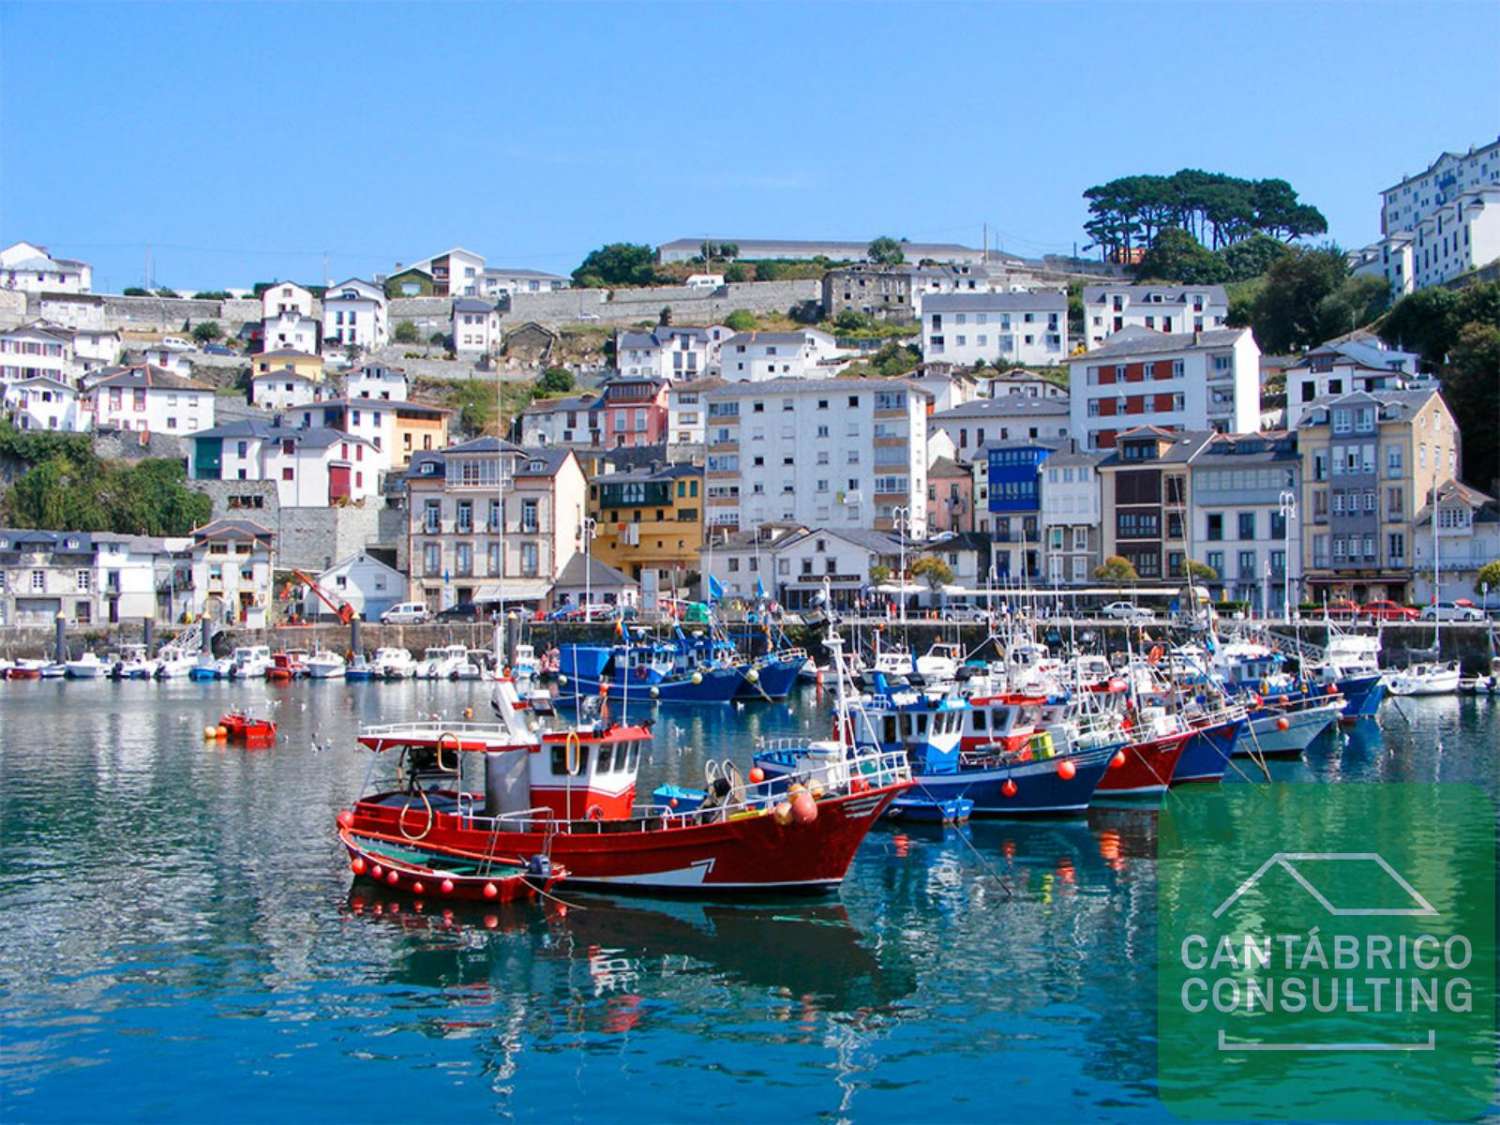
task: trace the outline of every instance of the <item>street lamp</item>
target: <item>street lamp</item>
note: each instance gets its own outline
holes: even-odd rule
[[[1283,579],[1284,591],[1284,621],[1290,624],[1292,611],[1291,590],[1291,528],[1296,515],[1297,504],[1294,492],[1288,489],[1281,492],[1279,496],[1279,511],[1283,521],[1284,539]]]
[[[904,623],[906,619],[906,588],[905,549],[906,533],[910,526],[911,510],[909,506],[897,506],[892,509],[892,526],[899,531],[900,620]]]
[[[583,619],[586,623],[591,620],[591,542],[595,536],[597,528],[597,520],[590,516],[585,516],[581,522],[579,532],[585,557],[585,598],[583,612]]]

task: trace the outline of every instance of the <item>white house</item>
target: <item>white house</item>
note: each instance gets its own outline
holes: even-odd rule
[[[252,375],[250,400],[253,405],[270,412],[280,412],[317,401],[319,384],[307,375],[289,367],[262,372]]]
[[[1412,287],[1419,289],[1449,281],[1500,258],[1500,184],[1465,190],[1416,224],[1410,246]]]
[[[87,263],[67,259],[53,258],[44,246],[21,241],[0,250],[0,287],[31,292],[87,293],[91,291],[92,269]]]
[[[1371,391],[1398,387],[1417,376],[1419,355],[1391,347],[1373,333],[1358,333],[1351,336],[1329,341],[1306,352],[1284,372],[1287,399],[1285,427],[1294,430],[1306,406],[1323,397],[1341,395],[1350,391]]]
[[[520,420],[522,445],[529,448],[565,445],[597,445],[598,424],[593,407],[599,399],[592,392],[581,395],[537,400],[523,410]]]
[[[451,317],[453,346],[456,353],[462,355],[487,355],[498,351],[502,336],[499,313],[496,307],[488,301],[469,297],[461,297],[453,301]]]
[[[274,320],[281,316],[312,317],[314,310],[314,298],[309,290],[295,283],[289,282],[280,282],[266,288],[261,294],[262,312],[262,322]]]
[[[1169,334],[1179,334],[1213,330],[1225,326],[1228,314],[1228,298],[1224,287],[1219,285],[1185,286],[1122,284],[1084,286],[1085,339],[1089,348],[1097,347],[1112,335],[1129,328],[1137,328]]]
[[[616,334],[615,349],[616,366],[622,375],[671,379],[675,382],[693,380],[716,372],[720,366],[722,344],[735,335],[732,329],[718,325],[706,327],[683,327],[661,326],[647,332],[621,330]]]
[[[1010,395],[1035,398],[1067,399],[1068,390],[1057,382],[1022,368],[1016,368],[998,372],[980,383],[977,397],[1000,398]]]
[[[94,551],[92,587],[100,603],[95,618],[102,624],[151,618],[166,622],[177,622],[192,606],[190,537],[161,538],[117,533],[97,532],[92,535]]]
[[[750,529],[769,522],[796,521],[810,526],[884,530],[905,522],[914,536],[926,533],[927,410],[929,395],[909,381],[897,379],[813,379],[789,377],[759,382],[729,382],[706,393],[706,526]]]
[[[23,430],[46,430],[70,432],[81,432],[87,429],[91,419],[81,410],[79,392],[69,384],[49,376],[38,376],[4,386],[4,404],[16,427]]]
[[[121,358],[122,336],[117,330],[96,328],[80,328],[73,330],[73,346],[76,367],[80,375],[117,364]]]
[[[386,297],[383,288],[359,279],[350,279],[328,289],[322,299],[323,314],[322,335],[329,346],[342,349],[351,346],[367,350],[383,347],[389,339]]]
[[[318,585],[332,601],[350,605],[363,620],[375,621],[389,608],[406,600],[407,580],[404,574],[362,551],[341,560],[314,576]],[[302,614],[308,620],[332,616],[332,611],[309,589],[305,589]]]
[[[1479,603],[1484,596],[1490,606],[1500,605],[1500,589],[1492,589],[1486,596],[1475,588],[1478,568],[1500,558],[1500,505],[1494,498],[1454,480],[1438,485],[1437,568],[1440,601],[1467,598]],[[1418,513],[1413,531],[1414,550],[1413,554],[1414,604],[1425,605],[1433,601],[1434,556],[1432,506],[1429,502]]]
[[[438,255],[413,263],[409,268],[427,273],[432,279],[432,295],[442,297],[477,297],[481,295],[484,285],[485,259],[480,255],[457,246]]]
[[[1234,434],[1259,430],[1259,352],[1249,328],[1169,334],[1133,327],[1114,334],[1105,344],[1070,361],[1071,435],[1082,449],[1112,449],[1120,431],[1148,425],[1175,430],[1215,430]]]
[[[818,376],[820,362],[834,357],[837,351],[836,342],[830,334],[814,329],[808,329],[796,332],[750,332],[736,334],[724,341],[720,350],[721,377],[732,382],[756,382],[774,379],[796,379]]]
[[[95,429],[113,428],[126,431],[188,435],[214,426],[215,398],[213,388],[150,365],[136,365],[121,369],[96,381],[84,395],[84,408],[92,414]]]
[[[483,269],[480,295],[492,299],[508,295],[556,291],[571,288],[571,279],[566,277],[541,271],[523,268],[492,267]]]
[[[379,475],[386,463],[370,441],[357,436],[321,427],[291,427],[253,419],[235,421],[192,435],[193,455],[188,466],[191,480],[276,480],[280,507],[326,507],[345,502],[357,503],[378,492]]]
[[[1005,396],[997,399],[977,399],[931,415],[928,429],[943,431],[951,438],[954,452],[949,455],[961,460],[978,459],[978,451],[988,443],[1037,439],[1051,441],[1070,436],[1069,401],[1021,396]]]
[[[879,564],[895,570],[902,550],[899,538],[883,532],[843,528],[811,528],[795,521],[777,521],[735,533],[709,531],[700,552],[700,570],[706,581],[710,576],[722,587],[726,598],[753,599],[762,594],[792,609],[811,607],[827,582],[836,606],[847,607],[870,582],[871,569]],[[917,556],[915,547],[908,549],[908,563]]]
[[[192,349],[182,344],[169,344],[164,342],[141,348],[139,363],[149,364],[184,378],[191,378],[193,373],[192,363],[189,357]]]
[[[362,398],[401,402],[406,400],[409,392],[409,383],[406,373],[403,369],[376,363],[366,363],[348,373],[345,377],[345,396],[350,399]]]
[[[923,356],[928,361],[941,360],[969,367],[975,363],[1048,365],[1062,363],[1068,355],[1068,300],[1066,292],[976,292],[936,293],[923,298],[921,309]]]
[[[295,312],[284,312],[264,319],[262,323],[262,343],[264,352],[289,350],[319,355],[320,323],[312,317]]]
[[[71,384],[77,379],[73,335],[70,331],[44,321],[38,321],[0,333],[0,383],[11,383],[26,379],[44,377]]]
[[[275,556],[275,534],[269,529],[249,519],[228,518],[215,521],[192,532],[193,611],[216,621],[257,629],[267,627],[273,598],[273,568]]]

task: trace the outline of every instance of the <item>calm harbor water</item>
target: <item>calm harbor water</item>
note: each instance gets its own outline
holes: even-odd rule
[[[876,828],[837,898],[731,905],[563,893],[574,909],[415,913],[409,901],[356,891],[331,833],[334,813],[358,792],[370,758],[351,738],[361,722],[487,709],[483,684],[144,684],[0,683],[0,1106],[7,1121],[258,1120],[274,1113],[347,1121],[389,1111],[556,1120],[749,1116],[909,1119],[1167,1119],[1155,1093],[1155,812],[1138,809],[1097,811],[1079,822],[977,823],[962,830]],[[1453,698],[1386,705],[1381,726],[1323,739],[1302,762],[1273,764],[1277,778],[1313,784],[1365,781],[1474,781],[1499,800],[1500,705]],[[704,756],[745,758],[755,735],[827,730],[827,711],[810,690],[787,705],[663,713],[643,784],[698,781]],[[201,741],[201,728],[233,703],[273,712],[283,728],[275,749],[255,752]],[[1495,824],[1466,826],[1477,841],[1493,836]]]

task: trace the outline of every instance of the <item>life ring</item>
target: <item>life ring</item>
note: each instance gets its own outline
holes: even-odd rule
[[[1158,644],[1150,650],[1148,657],[1148,662],[1153,665],[1158,664],[1165,655],[1163,648]]]
[[[565,741],[565,763],[568,774],[576,776],[580,770],[582,754],[580,740],[576,730],[570,730]]]

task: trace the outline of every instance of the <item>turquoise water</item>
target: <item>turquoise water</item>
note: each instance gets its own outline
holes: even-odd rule
[[[351,740],[358,723],[485,707],[482,684],[293,684],[0,683],[0,1106],[7,1121],[255,1121],[274,1113],[345,1121],[392,1113],[558,1120],[748,1116],[908,1119],[1167,1119],[1155,1095],[1155,813],[1136,809],[1097,811],[1084,821],[874,831],[837,898],[728,905],[563,893],[573,908],[414,914],[409,901],[356,893],[331,833],[333,814],[359,790],[369,758]],[[1448,698],[1385,707],[1380,728],[1323,739],[1303,762],[1272,764],[1277,778],[1314,784],[1382,780],[1476,781],[1496,800],[1500,705]],[[811,691],[783,706],[663,713],[643,783],[697,781],[704,755],[745,757],[755,735],[827,730],[827,711]],[[203,743],[200,730],[233,702],[275,712],[283,735],[269,752]],[[1465,827],[1479,841],[1494,836],[1494,823]]]

